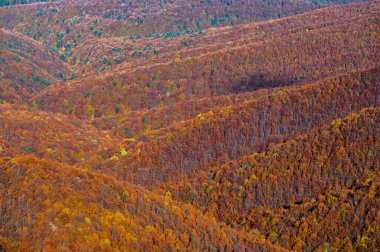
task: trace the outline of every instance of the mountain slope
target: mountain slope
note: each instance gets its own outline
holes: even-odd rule
[[[195,250],[233,250],[256,249],[262,251],[282,250],[263,239],[237,232],[216,222],[212,218],[204,216],[188,204],[179,204],[171,199],[170,193],[165,196],[157,195],[135,186],[119,182],[112,178],[79,170],[53,162],[46,161],[30,156],[10,159],[0,159],[1,168],[0,173],[0,244],[2,249],[9,250],[38,250],[42,249],[55,250],[109,250],[113,249],[124,250],[128,249],[137,250],[145,249],[164,250],[178,250],[186,247]]]
[[[365,3],[316,11],[299,16],[261,24],[254,24],[241,27],[223,28],[217,30],[215,35],[207,29],[205,38],[201,36],[197,47],[187,52],[185,46],[178,52],[170,53],[168,59],[159,55],[154,57],[162,59],[157,62],[141,61],[145,65],[140,66],[134,61],[125,66],[121,63],[122,70],[115,69],[96,79],[92,77],[71,81],[63,85],[47,88],[34,99],[44,101],[41,109],[62,113],[72,113],[82,118],[86,117],[86,106],[91,106],[94,110],[94,117],[108,117],[135,110],[166,106],[189,99],[200,98],[255,90],[264,88],[306,83],[328,77],[351,72],[359,68],[366,69],[378,67],[379,49],[379,24],[377,16],[380,6],[378,1],[369,4]],[[214,36],[217,41],[228,42],[217,45],[215,49],[208,47],[209,42],[215,45]],[[70,104],[67,108],[62,104],[65,100]],[[266,30],[273,30],[266,39]],[[262,29],[265,34],[256,36]]]
[[[181,180],[183,174],[191,174],[205,166],[225,162],[253,152],[265,150],[269,144],[280,142],[324,124],[338,117],[344,117],[353,112],[357,112],[366,107],[379,105],[379,69],[367,71],[326,79],[309,85],[297,86],[280,89],[266,96],[259,96],[256,100],[253,92],[252,99],[232,106],[228,106],[199,116],[194,119],[172,128],[152,140],[130,145],[127,155],[122,157],[119,161],[110,161],[98,168],[105,172],[110,172],[145,185],[154,185],[158,182],[170,180],[174,181]]]
[[[359,114],[351,114],[345,119],[336,118],[330,125],[316,129],[305,135],[271,147],[266,152],[253,154],[219,167],[214,167],[190,177],[175,183],[168,189],[177,197],[215,215],[220,220],[247,230],[258,229],[264,236],[289,249],[315,249],[325,241],[340,246],[349,244],[355,248],[375,249],[379,242],[376,229],[379,219],[376,209],[379,209],[379,203],[376,199],[380,192],[379,182],[380,166],[379,154],[380,147],[379,132],[380,108],[363,109]],[[366,242],[360,239],[365,236]],[[346,238],[348,242],[342,242]]]
[[[102,131],[97,129],[86,121],[81,121],[76,118],[55,114],[40,112],[30,112],[25,107],[6,104],[0,105],[0,148],[1,146],[0,156],[5,157],[16,157],[21,155],[32,154],[45,159],[55,160],[68,164],[81,164],[88,161],[87,166],[91,168],[91,164],[101,162],[98,160],[109,159],[115,152],[120,150],[122,140],[108,131]]]
[[[58,56],[44,49],[43,45],[31,39],[16,32],[12,32],[4,29],[0,29],[0,78],[1,82],[0,89],[0,99],[10,102],[15,102],[19,103],[24,102],[43,89],[48,86],[62,82],[62,78],[67,74],[68,68],[63,62],[59,60]]]
[[[379,141],[380,125],[380,0],[340,5],[356,0],[274,0],[91,0],[60,0],[54,1],[0,0],[0,251],[315,251],[376,251],[380,246],[380,145]]]

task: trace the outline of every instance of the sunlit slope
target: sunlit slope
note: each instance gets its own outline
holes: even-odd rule
[[[39,157],[47,159],[54,160],[69,164],[82,164],[86,162],[86,167],[90,168],[93,163],[97,164],[103,160],[109,158],[118,150],[122,140],[111,133],[107,131],[99,130],[87,122],[71,117],[49,113],[39,112],[30,112],[25,107],[6,104],[1,104],[0,109],[0,157],[15,157],[29,154],[33,154]]]
[[[73,250],[80,251],[117,249],[121,251],[127,250],[131,251],[152,250],[158,251],[169,250],[181,250],[187,248],[194,250],[256,250],[265,251],[282,250],[264,239],[235,231],[225,225],[217,223],[213,218],[204,216],[189,204],[183,204],[173,201],[170,194],[158,195],[135,186],[119,182],[112,178],[79,170],[53,162],[45,161],[32,156],[9,159],[0,159],[0,214],[0,244],[2,249],[9,250]]]

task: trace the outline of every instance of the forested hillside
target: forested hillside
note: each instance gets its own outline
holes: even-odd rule
[[[19,103],[26,102],[34,95],[48,86],[62,82],[62,78],[69,70],[68,66],[55,55],[48,51],[44,50],[43,46],[38,42],[28,37],[13,31],[2,29],[0,33],[1,38],[0,45],[1,86],[0,84],[1,92],[0,98],[15,103]]]
[[[375,250],[379,244],[377,227],[379,223],[378,209],[379,185],[379,127],[380,109],[363,109],[358,113],[351,114],[345,119],[337,118],[327,125],[313,130],[309,133],[277,145],[272,146],[262,153],[255,153],[219,167],[213,167],[174,184],[170,191],[177,197],[189,202],[208,212],[212,212],[220,221],[248,230],[256,229],[262,236],[267,237],[275,243],[290,249],[316,249],[325,235],[329,234],[327,242],[339,249],[345,250],[353,248],[353,242],[359,247]],[[349,232],[352,240],[346,238]],[[330,222],[333,218],[338,222]]]
[[[234,0],[83,0],[31,1],[0,0],[0,251],[378,251],[380,243],[380,1]]]
[[[376,34],[380,32],[377,16],[379,5],[375,4],[371,10],[361,5],[348,9],[333,9],[327,12],[314,12],[287,20],[244,26],[237,32],[235,27],[217,30],[205,30],[206,34],[196,42],[187,42],[183,39],[186,43],[194,43],[194,46],[182,46],[175,50],[155,56],[151,65],[148,58],[141,67],[138,62],[128,63],[126,67],[121,66],[124,70],[116,69],[98,78],[94,86],[94,76],[71,81],[57,88],[48,88],[34,99],[43,102],[40,108],[62,113],[72,113],[82,117],[88,117],[88,108],[94,109],[94,117],[109,116],[132,110],[160,108],[173,103],[189,99],[246,92],[264,88],[306,83],[326,77],[350,72],[359,69],[373,68],[379,65],[380,48]],[[332,20],[315,26],[316,21],[322,19]],[[106,62],[113,62],[108,57]],[[263,35],[256,35],[258,31]],[[115,106],[110,108],[109,103]]]

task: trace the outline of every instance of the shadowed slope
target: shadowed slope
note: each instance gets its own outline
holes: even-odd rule
[[[107,172],[116,172],[118,175],[145,185],[154,184],[160,181],[180,180],[183,174],[190,174],[205,166],[234,160],[244,155],[257,151],[265,150],[270,143],[277,143],[329,122],[335,118],[347,116],[350,112],[357,112],[364,108],[379,104],[379,69],[367,71],[327,79],[308,85],[284,88],[265,96],[259,96],[256,100],[253,92],[252,99],[239,104],[227,107],[202,115],[181,125],[169,129],[167,133],[144,143],[133,143],[129,145],[128,154],[115,163],[110,161],[104,166],[98,167]]]

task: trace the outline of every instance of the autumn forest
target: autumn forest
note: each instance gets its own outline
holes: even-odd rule
[[[0,251],[380,251],[380,1],[341,0],[18,0],[0,0]]]

